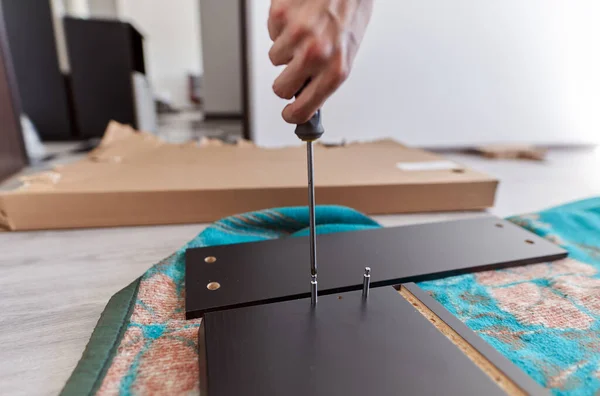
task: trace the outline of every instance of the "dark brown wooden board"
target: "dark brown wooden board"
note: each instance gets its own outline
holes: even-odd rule
[[[371,287],[375,287],[435,279],[465,273],[550,261],[566,257],[565,250],[509,222],[493,217],[324,235],[317,238],[319,296],[361,289],[364,267],[371,267]],[[189,249],[186,254],[186,315],[187,319],[200,317],[206,312],[309,297],[310,281],[308,237],[298,237],[259,242]],[[218,282],[221,287],[210,291],[206,286],[211,282]],[[206,262],[205,257],[216,257],[216,262]]]
[[[312,309],[309,298],[211,313],[205,315],[199,337],[200,365],[202,372],[200,378],[202,394],[210,396],[331,395],[357,396],[372,395],[482,395],[491,396],[504,394],[498,385],[482,371],[408,302],[391,287],[372,289],[368,301],[363,302],[361,292],[352,292],[322,297],[316,307]]]
[[[0,0],[0,7],[3,11],[8,42],[13,61],[20,102],[21,111],[29,117],[42,140],[70,140],[74,138],[72,131],[71,114],[68,100],[69,94],[65,81],[65,77],[60,69],[54,23],[53,6],[50,1],[28,0]]]
[[[64,21],[65,35],[71,69],[71,82],[74,105],[77,116],[77,125],[82,138],[102,137],[108,124],[112,120],[138,128],[132,73],[137,72],[145,74],[143,43],[143,37],[131,24],[115,20],[93,19],[85,19],[66,17]]]
[[[4,2],[0,1],[0,182],[7,178],[18,171],[26,165],[28,161],[23,140],[20,119],[20,108],[19,103],[17,82],[12,58],[7,37],[6,24],[6,16],[4,12]]]

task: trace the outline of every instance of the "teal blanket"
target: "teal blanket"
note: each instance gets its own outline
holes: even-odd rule
[[[551,388],[554,394],[587,395],[600,393],[600,199],[591,199],[558,207],[535,214],[513,217],[511,221],[566,248],[569,252],[569,258],[555,263],[548,263],[453,277],[440,280],[420,283],[420,287],[430,292],[435,299],[494,347],[543,386]]]
[[[565,247],[570,253],[570,258],[557,262],[454,277],[419,284],[451,312],[514,363],[555,394],[589,395],[600,392],[600,199],[591,199],[529,215],[515,217],[510,220]],[[184,253],[186,248],[254,241],[307,234],[307,208],[281,208],[234,216],[216,222],[180,250],[152,267],[142,276],[110,300],[95,329],[80,362],[63,390],[64,395],[99,394],[198,394],[197,332],[200,320],[186,321],[184,317]],[[378,228],[377,223],[352,209],[334,206],[321,206],[316,209],[319,234]]]

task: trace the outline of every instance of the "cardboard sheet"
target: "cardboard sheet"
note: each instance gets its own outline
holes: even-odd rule
[[[234,146],[212,141],[186,144],[169,144],[148,133],[139,132],[112,121],[100,145],[83,160],[24,178],[22,185],[13,190],[0,192],[0,224],[10,230],[23,230],[206,222],[237,213],[273,207],[303,205],[307,203],[306,151],[304,146],[270,149],[259,148],[246,141]],[[497,182],[494,178],[456,164],[450,165],[440,156],[417,149],[409,148],[390,140],[351,144],[341,147],[315,146],[316,203],[346,205],[369,214],[481,209],[493,206]]]

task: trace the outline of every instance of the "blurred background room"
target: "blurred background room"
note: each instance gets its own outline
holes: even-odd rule
[[[208,135],[230,142],[244,136],[262,146],[279,146],[299,143],[278,116],[284,102],[272,94],[271,85],[280,68],[272,67],[266,54],[270,46],[266,25],[269,1],[161,0],[3,0],[3,14],[9,51],[14,67],[21,114],[52,153],[70,145],[55,145],[49,142],[88,141],[92,146],[112,119],[178,143]],[[461,0],[448,4],[435,0],[419,2],[381,1],[374,8],[372,20],[349,81],[324,107],[328,141],[353,141],[392,137],[407,144],[433,148],[468,147],[492,143],[522,143],[544,145],[576,145],[598,143],[600,90],[600,55],[593,49],[600,34],[596,18],[599,6],[595,1],[549,2],[537,0],[524,4],[518,1],[477,3]]]
[[[268,55],[272,44],[267,28],[270,0],[0,0],[0,285],[0,312],[11,313],[0,319],[0,394],[54,394],[61,389],[76,365],[99,316],[110,297],[156,263],[181,248],[211,222],[241,213],[281,207],[307,206],[307,155],[292,126],[282,119],[282,110],[288,102],[276,96],[272,84],[284,67],[273,67]],[[347,82],[322,106],[324,134],[315,145],[316,203],[348,206],[373,217],[383,227],[485,216],[514,216],[600,195],[600,0],[375,0],[372,17]],[[250,215],[248,222],[260,229],[264,217]]]

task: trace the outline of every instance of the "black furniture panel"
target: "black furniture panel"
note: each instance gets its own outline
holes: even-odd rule
[[[79,133],[85,138],[102,136],[109,121],[114,120],[137,127],[132,76],[133,71],[145,72],[142,35],[130,24],[111,20],[65,18],[65,32],[71,69],[71,83]]]
[[[19,115],[19,108],[17,98],[16,80],[13,69],[6,34],[2,12],[2,8],[0,6],[0,181],[16,172],[26,165],[27,161],[20,124]]]
[[[317,246],[319,295],[323,295],[361,289],[365,267],[371,267],[371,287],[375,287],[435,279],[465,273],[550,261],[566,257],[565,250],[507,221],[492,217],[332,234],[319,236]],[[233,245],[188,249],[186,253],[186,318],[197,318],[210,311],[309,297],[310,282],[308,236]],[[221,286],[216,290],[209,290],[207,284],[217,282]]]
[[[244,395],[249,396],[280,395],[343,395],[347,396],[382,395],[504,395],[503,391],[446,337],[390,286],[372,290],[367,301],[363,301],[360,291],[322,297],[316,307],[311,307],[310,298],[210,313],[205,315],[199,335],[200,382],[201,393],[210,396]]]
[[[3,11],[9,43],[14,65],[22,111],[29,116],[39,133],[41,138],[45,140],[64,140],[73,138],[72,126],[70,120],[70,110],[68,106],[67,93],[63,75],[60,70],[58,59],[50,5],[49,0],[0,0],[0,5]]]

